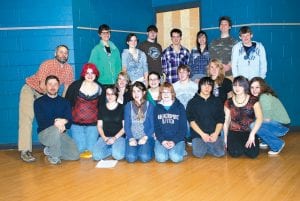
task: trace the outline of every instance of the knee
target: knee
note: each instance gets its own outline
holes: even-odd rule
[[[163,163],[167,161],[169,159],[161,154],[155,154],[155,160],[160,163]]]
[[[144,163],[149,162],[152,158],[152,156],[148,154],[142,154],[139,156],[139,160]]]
[[[132,163],[136,161],[137,159],[137,157],[133,155],[126,155],[126,161],[130,163]]]
[[[124,159],[125,155],[124,153],[120,152],[112,152],[112,157],[116,160],[120,160]]]
[[[175,163],[178,163],[183,161],[183,156],[181,156],[177,154],[178,155],[170,155],[170,160]]]
[[[203,158],[206,153],[206,152],[196,149],[193,147],[192,152],[192,153],[195,157],[202,158]]]
[[[240,157],[243,153],[241,151],[235,150],[228,150],[228,152],[230,156],[235,158]]]

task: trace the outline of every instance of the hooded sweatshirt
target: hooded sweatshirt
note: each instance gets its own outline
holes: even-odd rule
[[[176,98],[174,102],[168,110],[161,104],[159,103],[154,109],[154,124],[155,134],[159,142],[162,142],[166,140],[168,141],[172,141],[176,144],[179,142],[184,140],[184,136],[186,135],[187,131],[187,121],[185,109],[183,105],[182,105]]]

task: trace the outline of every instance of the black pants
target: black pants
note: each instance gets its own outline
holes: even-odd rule
[[[255,146],[252,145],[251,148],[246,148],[245,145],[248,139],[250,132],[228,131],[227,142],[227,146],[229,155],[233,157],[238,157],[244,154],[245,155],[251,158],[254,158],[258,156],[259,152],[259,141],[257,136],[255,134]]]

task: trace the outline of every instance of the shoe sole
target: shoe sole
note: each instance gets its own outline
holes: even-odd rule
[[[277,155],[282,151],[285,146],[285,142],[282,146],[277,152],[269,151],[268,154],[274,156],[272,155]]]

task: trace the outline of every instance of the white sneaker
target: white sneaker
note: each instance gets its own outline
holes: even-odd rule
[[[260,142],[259,145],[260,149],[267,149],[268,147],[268,145],[262,142]]]
[[[285,145],[285,143],[283,143],[281,147],[278,151],[271,151],[273,150],[268,151],[268,154],[271,155],[277,155],[281,152]]]

